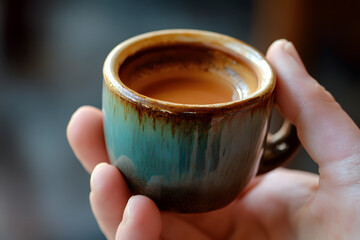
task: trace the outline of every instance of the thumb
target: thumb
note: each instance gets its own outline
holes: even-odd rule
[[[295,48],[292,43],[285,40],[278,40],[271,45],[267,53],[267,57],[277,74],[276,99],[280,109],[285,118],[289,119],[297,128],[299,138],[304,147],[310,155],[319,165],[319,171],[322,178],[326,177],[333,184],[347,184],[355,180],[360,181],[359,173],[360,169],[360,130],[334,99],[331,94],[324,89],[321,85],[308,74]],[[348,173],[354,173],[350,177]],[[351,181],[349,182],[340,182],[342,181]]]
[[[161,220],[160,213],[154,202],[148,198],[144,196],[137,195],[130,198],[124,211],[123,219],[118,228],[116,235],[116,240],[155,240],[159,239],[161,231]]]

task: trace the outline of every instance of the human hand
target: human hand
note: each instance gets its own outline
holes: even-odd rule
[[[280,168],[260,177],[256,177],[245,191],[229,205],[219,210],[198,214],[182,214],[166,212],[160,212],[152,200],[144,196],[132,196],[123,177],[116,167],[109,164],[105,145],[101,111],[92,107],[82,107],[72,116],[67,129],[68,140],[74,152],[84,167],[91,175],[91,187],[90,200],[93,212],[102,231],[108,239],[260,239],[360,239],[360,130],[329,93],[308,75],[293,45],[285,40],[279,40],[272,44],[268,51],[267,57],[277,74],[276,100],[283,115],[297,127],[299,138],[306,150],[319,166],[320,176],[304,172],[284,169]]]

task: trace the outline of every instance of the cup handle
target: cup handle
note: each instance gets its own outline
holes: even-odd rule
[[[260,162],[259,168],[257,174],[258,175],[264,174],[284,164],[296,151],[300,147],[300,143],[297,134],[296,127],[289,122],[286,118],[281,128],[274,134],[268,133],[266,144],[263,156]]]

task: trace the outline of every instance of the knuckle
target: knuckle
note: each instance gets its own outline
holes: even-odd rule
[[[337,166],[335,166],[336,171],[332,174],[336,174],[336,182],[335,184],[340,187],[344,187],[347,189],[360,189],[360,155],[352,155],[336,163]]]
[[[335,102],[336,103],[335,99],[332,94],[328,91],[321,85],[317,83],[315,85],[315,90],[314,94],[322,101],[331,103]]]
[[[303,112],[313,113],[324,107],[339,108],[341,108],[340,104],[336,101],[332,94],[316,81],[310,77],[313,81],[309,81],[310,86],[307,87],[308,91],[307,94],[303,95],[303,97],[298,107],[298,111],[296,116],[295,118],[297,123]]]

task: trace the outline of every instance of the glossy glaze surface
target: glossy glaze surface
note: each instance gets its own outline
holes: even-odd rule
[[[273,103],[273,93],[275,81],[272,71],[263,56],[247,45],[235,39],[213,33],[189,30],[169,30],[140,36],[121,44],[110,53],[104,66],[103,108],[105,137],[109,156],[112,163],[118,167],[125,177],[133,194],[143,194],[153,199],[160,209],[181,212],[203,212],[223,207],[234,199],[245,187],[258,170],[259,163],[264,151],[266,135]],[[144,48],[166,43],[188,43],[194,40],[198,45],[201,39],[204,45],[230,52],[234,51],[237,56],[249,64],[258,77],[257,90],[245,99],[226,103],[203,105],[192,105],[171,103],[150,98],[137,93],[122,83],[117,74],[119,67],[126,57]]]
[[[105,86],[103,94],[103,104],[105,133],[106,141],[111,162],[121,170],[129,184],[131,191],[135,194],[142,194],[151,197],[161,209],[178,211],[183,212],[206,211],[224,206],[236,197],[255,174],[262,154],[271,106],[271,101],[264,105],[258,104],[249,110],[236,112],[229,115],[205,114],[175,114],[148,109],[135,103],[130,103],[115,95]]]

